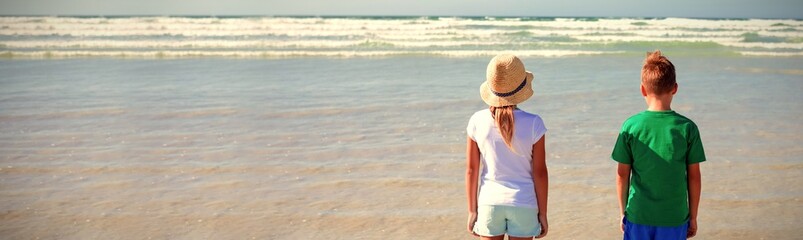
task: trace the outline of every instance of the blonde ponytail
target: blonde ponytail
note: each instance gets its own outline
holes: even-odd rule
[[[514,120],[513,111],[516,107],[516,105],[511,105],[509,106],[497,107],[491,106],[490,109],[493,115],[497,128],[499,128],[502,137],[505,143],[511,151],[515,152],[515,150],[512,146],[512,141],[514,130]]]

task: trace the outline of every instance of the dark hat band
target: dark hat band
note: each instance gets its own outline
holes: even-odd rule
[[[495,91],[488,85],[489,90],[495,95],[498,97],[507,97],[511,96],[515,94],[524,88],[526,85],[527,76],[525,74],[525,78],[517,88],[509,92],[504,93],[500,93]]]

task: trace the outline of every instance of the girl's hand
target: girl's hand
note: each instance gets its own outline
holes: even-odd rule
[[[539,235],[534,238],[542,238],[547,235],[548,231],[548,221],[546,215],[539,214],[538,217],[539,221],[541,225],[541,231],[540,235]]]
[[[477,213],[475,212],[470,212],[468,217],[467,224],[467,228],[468,232],[475,236],[479,237],[479,235],[473,232],[473,229],[475,224],[477,220]]]

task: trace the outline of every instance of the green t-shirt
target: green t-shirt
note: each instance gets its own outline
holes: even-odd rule
[[[687,165],[706,161],[697,125],[689,119],[673,111],[644,111],[629,118],[624,122],[611,156],[614,161],[631,165],[631,175],[627,206],[625,210],[625,214],[628,220],[635,223],[654,226],[677,226],[685,223],[689,215],[687,171]]]

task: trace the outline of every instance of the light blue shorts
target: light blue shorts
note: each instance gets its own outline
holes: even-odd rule
[[[539,235],[541,231],[541,226],[537,217],[537,209],[532,208],[492,205],[483,205],[478,206],[477,217],[473,230],[476,234],[487,237],[498,236],[505,234],[515,237],[530,237]]]

